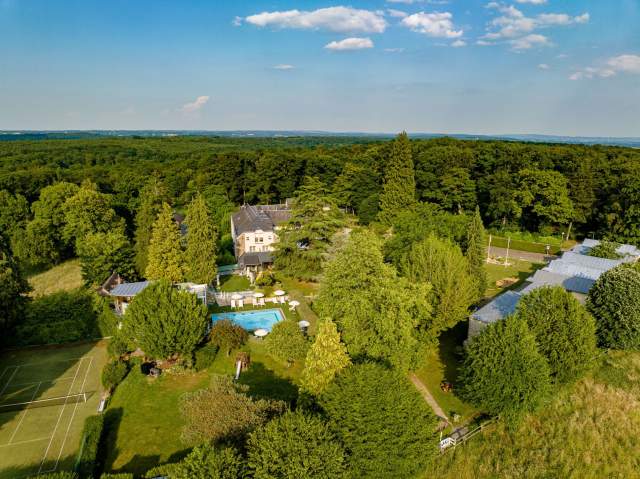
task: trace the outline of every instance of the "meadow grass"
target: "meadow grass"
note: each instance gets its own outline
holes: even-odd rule
[[[599,367],[589,376],[575,385],[561,389],[547,405],[535,414],[529,415],[516,430],[510,430],[500,422],[466,444],[444,453],[436,460],[423,477],[428,478],[434,477],[462,479],[471,478],[519,477],[534,478],[640,478],[640,352],[610,352],[604,356]]]
[[[46,271],[34,275],[28,278],[28,282],[32,288],[31,296],[36,297],[46,295],[60,291],[68,291],[76,289],[82,286],[83,284],[79,259],[72,259],[53,267]]]

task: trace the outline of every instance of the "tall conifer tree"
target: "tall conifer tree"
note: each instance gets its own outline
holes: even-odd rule
[[[471,219],[467,232],[467,243],[466,256],[469,262],[470,272],[477,281],[480,298],[483,297],[487,286],[487,276],[484,266],[486,250],[486,233],[478,207],[476,207],[475,215]]]
[[[165,187],[159,179],[154,176],[150,180],[140,191],[140,204],[135,219],[135,240],[136,268],[141,275],[145,274],[148,258],[148,252],[153,225],[158,215],[167,196]]]
[[[346,351],[346,346],[340,341],[340,335],[334,322],[329,319],[325,319],[318,325],[318,332],[313,343],[306,356],[305,367],[302,374],[302,388],[312,394],[318,395],[324,391],[338,372],[350,364],[350,359]]]
[[[150,280],[166,279],[172,282],[180,282],[184,280],[184,257],[181,245],[181,237],[179,229],[173,218],[173,212],[171,207],[165,202],[156,221],[153,226],[148,254],[148,260],[145,277]]]
[[[397,215],[403,210],[409,207],[415,203],[416,189],[415,176],[411,145],[406,132],[402,132],[393,142],[388,164],[386,168],[383,187],[383,191],[380,197],[380,212],[378,216],[379,220],[386,224],[390,224]]]
[[[217,232],[210,215],[205,200],[201,194],[197,194],[188,207],[186,219],[187,231],[186,239],[185,262],[187,280],[198,283],[209,283],[214,279],[216,272],[216,253]]]

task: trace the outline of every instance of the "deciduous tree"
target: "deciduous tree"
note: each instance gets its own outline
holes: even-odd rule
[[[120,229],[116,231],[89,233],[77,242],[77,250],[81,263],[82,276],[87,285],[98,285],[103,283],[113,272],[117,272],[124,278],[130,281],[136,279],[137,275],[134,262],[134,254],[129,241]]]
[[[0,289],[0,303],[2,306],[0,309],[0,344],[4,343],[9,338],[14,326],[24,317],[26,305],[28,300],[26,295],[30,290],[28,283],[22,276],[21,272],[9,251],[4,241],[0,238],[0,283],[2,286]]]
[[[246,330],[240,326],[227,319],[221,319],[214,323],[209,334],[209,340],[212,345],[216,346],[228,356],[232,350],[240,347],[248,340],[248,334]]]
[[[623,265],[603,273],[588,293],[587,308],[595,316],[599,343],[602,347],[630,350],[640,350],[640,272],[629,266]]]
[[[444,330],[449,328],[468,317],[468,312],[471,305],[478,297],[477,281],[470,274],[470,265],[458,246],[438,239],[434,236],[430,236],[421,242],[415,244],[405,258],[401,267],[401,272],[412,282],[428,283],[432,286],[430,299],[433,305],[433,318],[428,327],[431,334],[436,337]]]
[[[540,353],[546,358],[550,368],[552,380],[557,383],[569,383],[580,378],[592,367],[597,356],[595,320],[582,304],[560,286],[539,288],[523,296],[517,307],[517,314],[519,318],[525,321],[536,339]]]
[[[478,206],[477,206],[476,211],[469,224],[467,234],[466,257],[468,261],[471,275],[477,282],[479,297],[483,298],[487,285],[487,276],[485,268],[486,244],[486,234]]]
[[[283,412],[285,407],[284,403],[277,401],[255,400],[246,394],[248,388],[232,381],[231,377],[217,375],[212,377],[210,388],[186,394],[181,399],[181,410],[186,422],[182,432],[182,440],[187,444],[197,444],[205,442],[233,441],[242,442],[248,433],[267,422],[271,418]]]
[[[265,346],[272,355],[282,360],[293,362],[304,358],[309,346],[307,341],[300,328],[296,322],[291,320],[285,320],[274,324],[271,332],[266,339]]]
[[[473,338],[467,347],[467,353],[459,375],[459,381],[462,385],[460,392],[463,398],[475,404],[490,414],[501,416],[512,424],[516,423],[524,414],[536,410],[548,395],[550,390],[550,371],[546,359],[538,350],[535,337],[528,327],[526,321],[511,315],[505,319],[489,325],[477,336]]]

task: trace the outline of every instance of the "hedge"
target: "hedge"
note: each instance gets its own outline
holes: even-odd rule
[[[117,360],[109,362],[103,367],[101,379],[104,388],[111,391],[125,378],[129,370],[128,365],[125,361],[117,359]]]
[[[92,478],[99,475],[102,465],[100,464],[99,451],[102,433],[104,428],[104,415],[89,416],[85,421],[80,449],[80,453],[77,464],[76,469],[81,478]]]
[[[59,292],[34,299],[28,304],[24,320],[16,326],[16,331],[12,341],[13,345],[18,346],[53,344],[57,344],[97,338],[112,334],[115,327],[114,320],[115,316],[105,310],[104,301],[100,299],[93,293],[84,289],[79,289],[69,292]]]

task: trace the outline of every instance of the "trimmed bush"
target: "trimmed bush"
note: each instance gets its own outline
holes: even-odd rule
[[[517,311],[518,317],[526,321],[538,344],[538,349],[547,360],[553,381],[560,384],[572,382],[582,377],[593,366],[598,353],[596,342],[596,327],[594,318],[586,309],[572,294],[559,286],[539,288],[524,296],[518,304]]]
[[[235,448],[231,447],[217,447],[206,443],[194,448],[185,459],[176,465],[169,475],[170,479],[242,479],[246,477],[246,468],[245,461]]]
[[[110,356],[118,358],[131,350],[128,343],[123,334],[117,333],[109,340],[107,350]]]
[[[166,477],[170,479],[175,479],[175,475],[178,469],[179,465],[178,463],[169,463],[171,464],[166,464],[155,467],[147,471],[144,476],[145,479],[154,479],[160,477]]]
[[[587,307],[596,319],[597,331],[599,344],[603,347],[627,350],[640,350],[640,272],[632,267],[622,265],[606,272],[600,276],[590,291],[587,300]]]
[[[217,355],[219,349],[216,345],[208,344],[195,351],[195,367],[196,371],[201,371],[207,368],[212,365]]]
[[[516,424],[523,414],[533,411],[539,407],[550,391],[550,371],[546,360],[538,350],[535,336],[529,329],[525,321],[515,316],[511,316],[490,325],[471,341],[467,348],[467,354],[459,375],[459,380],[462,385],[460,396],[491,414],[503,416],[510,424]]]
[[[104,415],[88,416],[85,421],[82,438],[82,442],[80,446],[80,455],[78,459],[77,472],[81,478],[91,478],[99,475],[102,469],[102,465],[99,459],[99,450],[104,423]]]
[[[124,361],[120,360],[116,360],[106,364],[103,368],[101,378],[104,388],[111,391],[125,378],[128,372],[128,364]]]

